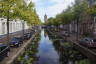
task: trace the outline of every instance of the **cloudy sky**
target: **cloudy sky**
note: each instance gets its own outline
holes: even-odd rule
[[[46,13],[48,17],[53,17],[57,14],[61,12],[65,9],[70,5],[73,4],[71,3],[75,1],[73,0],[32,0],[35,4],[36,9],[38,14],[39,14],[40,19],[41,17],[42,22],[44,18],[43,18],[45,14]]]

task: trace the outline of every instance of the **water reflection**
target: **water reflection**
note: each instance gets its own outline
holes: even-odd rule
[[[50,34],[49,36],[49,32],[48,32],[44,30],[42,30],[40,34],[41,35],[39,35],[33,39],[32,43],[30,44],[24,54],[25,55],[23,55],[20,57],[19,58],[14,64],[96,64],[96,63],[93,62],[88,59],[88,58],[78,51],[78,49],[71,43],[67,42],[60,37],[59,37],[56,35],[52,35]]]
[[[51,39],[53,39],[53,44],[58,53],[59,57],[59,64],[96,64],[90,60],[76,49],[72,43],[66,42],[62,39],[58,40],[60,39],[54,40],[55,39],[55,35],[54,37],[53,35],[48,37]]]
[[[41,39],[39,43],[39,46],[38,51],[39,49],[38,55],[39,57],[38,64],[60,64],[58,63],[59,61],[58,62],[59,58],[57,51],[55,50],[53,44],[52,46],[52,41],[48,39],[50,38],[48,36],[46,32],[45,34],[43,29],[42,31],[41,34]]]
[[[37,47],[38,49],[38,41],[40,41],[40,35],[38,34],[37,33],[36,37],[33,38],[32,43],[29,44],[28,47],[25,48],[25,50],[24,54],[20,56],[15,60],[13,64],[34,64],[34,61],[37,61],[38,59],[36,55],[37,51],[38,53]]]
[[[63,42],[63,46],[61,46],[60,41],[61,40],[57,40],[55,41],[54,41],[53,45],[54,45],[56,50],[57,50],[60,57],[59,61],[60,61],[61,64],[75,64],[75,61],[77,61],[85,59],[86,57],[75,49],[73,48],[72,44],[71,44],[67,42]],[[76,62],[76,64],[77,64],[77,63]]]

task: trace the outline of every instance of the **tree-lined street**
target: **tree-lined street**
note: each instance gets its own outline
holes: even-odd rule
[[[96,0],[69,0],[71,1],[63,0],[60,1],[56,0],[50,0],[46,1],[42,0],[41,1],[37,0],[13,0],[0,0],[0,43],[0,64],[96,64]],[[43,19],[42,17],[43,15]]]

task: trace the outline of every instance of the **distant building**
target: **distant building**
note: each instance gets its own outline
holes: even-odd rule
[[[89,6],[93,6],[96,5],[96,0],[87,0],[89,4]]]
[[[47,15],[45,13],[44,17],[44,21],[47,22]]]

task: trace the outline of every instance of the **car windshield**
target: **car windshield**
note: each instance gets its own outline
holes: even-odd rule
[[[11,40],[18,40],[20,38],[14,38]]]
[[[95,42],[96,42],[96,39],[92,40]]]
[[[87,38],[84,40],[91,42],[96,42],[96,39],[91,38]]]
[[[96,42],[96,39],[88,38],[84,40],[88,42],[86,43],[92,43]]]

